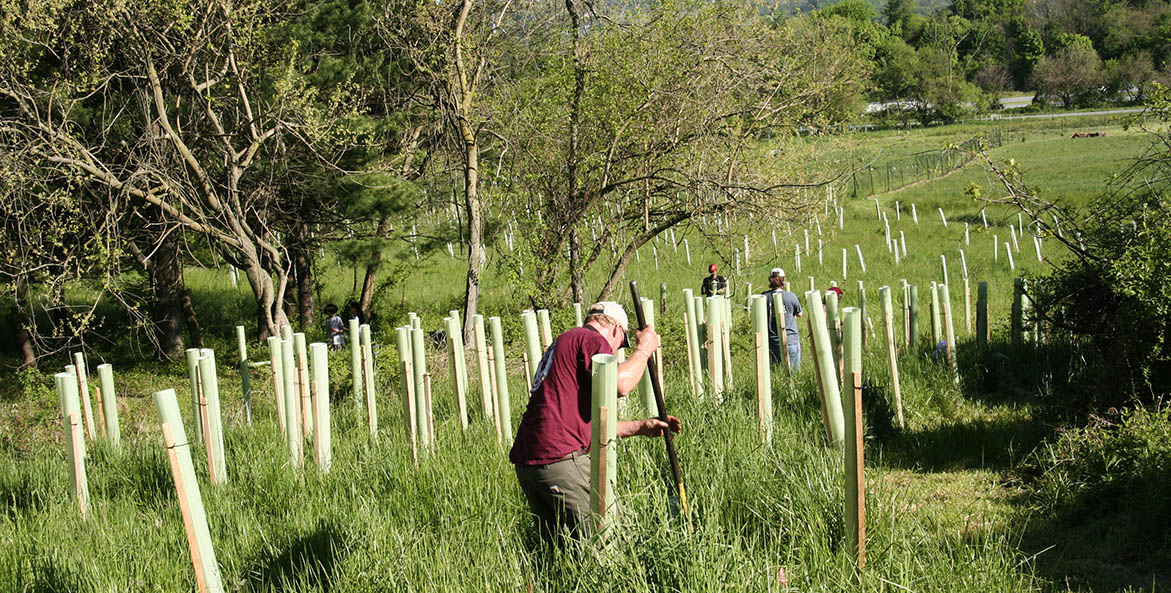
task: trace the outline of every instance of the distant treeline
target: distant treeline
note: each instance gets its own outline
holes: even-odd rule
[[[1036,103],[1078,108],[1104,102],[1141,103],[1154,82],[1167,82],[1171,49],[1171,1],[1054,0],[959,0],[949,3],[897,0],[879,3],[862,0],[847,0],[840,2],[787,2],[775,7],[777,20],[802,11],[814,11],[823,17],[847,20],[873,68],[870,100],[883,103],[883,114],[894,118],[951,121],[974,111],[998,108],[998,94],[1009,91],[1036,92]]]

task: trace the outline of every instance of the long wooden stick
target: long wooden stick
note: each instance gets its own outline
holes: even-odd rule
[[[76,414],[71,414],[69,419],[71,434],[74,482],[77,486],[85,484],[84,463],[84,453],[82,448],[83,438],[80,417]],[[87,500],[86,488],[79,486],[76,490],[81,517],[85,518],[87,511]]]
[[[665,446],[672,469],[673,476],[679,493],[681,509],[684,516],[687,517],[689,513],[684,482],[680,464],[675,449],[673,441],[673,433],[666,428],[663,432]],[[647,363],[650,367],[652,386],[659,414],[658,419],[666,423],[668,419],[662,387],[657,368],[657,364],[652,357]],[[641,306],[641,300],[638,290],[637,281],[630,281],[630,292],[633,299],[637,322],[640,330],[646,328],[645,314]]]
[[[179,503],[198,587],[199,593],[207,593],[208,589],[203,568],[203,561],[200,554],[190,507],[187,502],[186,486],[183,480],[175,442],[171,428],[168,423],[162,423],[162,429],[170,463],[177,497]]]

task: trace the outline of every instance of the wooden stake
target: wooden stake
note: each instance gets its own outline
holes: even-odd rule
[[[104,401],[101,386],[95,386],[94,390],[96,394],[98,416],[100,432],[103,438],[107,438],[108,436],[104,413]]]
[[[423,375],[426,404],[427,423],[430,440],[430,445],[434,447],[436,440],[434,425],[433,403],[432,399],[431,380],[431,375],[427,373]]]
[[[200,555],[199,547],[196,537],[191,510],[187,502],[187,494],[176,450],[176,446],[170,425],[163,422],[162,427],[165,446],[167,450],[178,500],[184,524],[189,549],[197,582],[197,588],[201,593],[205,593],[209,591],[204,572],[203,561]]]
[[[86,425],[86,430],[88,437],[91,441],[96,439],[96,433],[91,406],[86,363],[83,353],[78,352],[74,354],[74,367],[77,374],[80,397]]]
[[[218,483],[215,459],[215,452],[212,438],[204,438],[208,467],[209,483],[214,485]],[[207,399],[202,395],[200,397],[200,407],[201,413],[200,418],[203,434],[210,435],[209,417],[207,411]]]
[[[73,470],[74,484],[86,484],[84,461],[83,438],[80,419],[77,414],[70,414],[69,420],[71,435]],[[78,501],[80,513],[83,519],[86,517],[88,505],[88,493],[87,488],[75,488],[75,494]]]

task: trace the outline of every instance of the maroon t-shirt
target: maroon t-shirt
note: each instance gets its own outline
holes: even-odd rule
[[[597,354],[613,354],[612,349],[604,337],[594,328],[587,326],[569,330],[558,336],[543,357],[535,373],[538,383],[532,391],[529,403],[519,425],[515,441],[509,455],[515,465],[543,465],[560,460],[568,454],[583,448],[588,450],[590,443],[590,423],[592,403],[591,376],[591,357]]]

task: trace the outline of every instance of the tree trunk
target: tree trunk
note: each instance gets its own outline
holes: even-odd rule
[[[37,360],[30,330],[32,319],[26,312],[25,307],[27,300],[27,286],[23,279],[18,276],[16,290],[16,302],[11,321],[18,349],[21,369],[37,367]]]
[[[380,247],[373,251],[367,264],[358,304],[362,318],[369,319],[379,270],[382,262],[382,248]],[[390,217],[384,217],[379,222],[376,232],[376,238],[380,240],[384,239],[388,236],[390,229]]]
[[[570,232],[570,265],[572,297],[575,302],[582,303],[584,307],[590,304],[584,302],[584,270],[581,264],[581,243],[580,238],[576,230]]]
[[[465,196],[468,224],[468,268],[465,293],[465,310],[463,327],[465,344],[472,344],[472,318],[477,312],[483,235],[482,206],[478,193],[478,169],[479,147],[474,135],[465,134],[465,168]]]
[[[196,348],[203,348],[202,331],[199,323],[190,297],[190,293],[185,287],[185,281],[181,300],[184,322],[187,329],[191,347]]]
[[[258,340],[262,342],[271,336],[279,336],[279,327],[289,324],[283,306],[284,296],[287,288],[288,276],[285,270],[274,264],[272,270],[266,269],[261,263],[258,252],[250,244],[246,244],[240,252],[242,268],[254,293],[258,309]],[[277,279],[274,283],[274,273]]]
[[[183,320],[183,304],[184,290],[181,264],[179,256],[179,246],[173,234],[163,231],[160,235],[158,243],[149,261],[145,262],[150,277],[155,299],[153,310],[153,317],[159,354],[168,359],[173,359],[182,355],[184,346],[182,338]]]
[[[297,286],[297,304],[296,311],[301,331],[306,331],[313,326],[314,319],[314,307],[312,257],[312,246],[305,240],[308,236],[308,230],[303,222],[298,222],[294,232],[299,239],[290,246],[295,268],[295,278]]]

